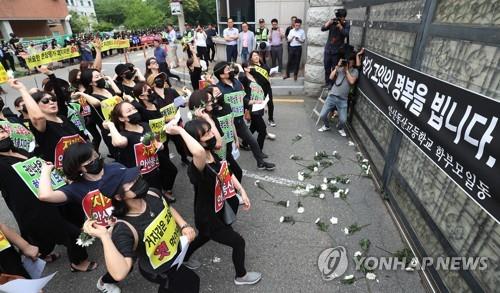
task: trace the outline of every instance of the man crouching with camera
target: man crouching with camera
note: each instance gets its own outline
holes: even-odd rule
[[[335,13],[335,18],[328,21],[321,27],[321,31],[325,31],[329,30],[328,39],[325,46],[324,55],[325,81],[326,86],[330,87],[331,83],[332,83],[329,77],[332,69],[338,62],[339,58],[349,58],[349,56],[341,56],[340,52],[349,41],[349,37],[350,25],[346,20],[347,11],[344,9],[338,9]]]
[[[339,116],[338,129],[340,135],[344,137],[346,136],[344,125],[347,119],[348,97],[351,86],[355,84],[358,77],[358,70],[354,67],[356,56],[352,53],[348,61],[344,59],[340,59],[337,64],[331,72],[329,78],[333,83],[331,90],[330,90],[320,113],[320,117],[324,124],[318,131],[321,132],[329,131],[330,129],[328,113],[336,108]]]

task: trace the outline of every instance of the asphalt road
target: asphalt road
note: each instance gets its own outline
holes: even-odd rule
[[[343,157],[331,167],[306,182],[320,184],[323,178],[346,174],[360,174],[361,170],[356,160],[357,147],[349,144],[349,138],[343,138],[336,132],[318,133],[313,120],[309,116],[315,100],[305,97],[283,97],[282,101],[276,102],[276,117],[277,127],[267,129],[277,135],[277,141],[266,141],[264,150],[270,157],[269,161],[276,163],[278,168],[274,172],[259,171],[250,152],[242,151],[238,164],[247,171],[242,181],[252,201],[252,209],[248,212],[240,211],[234,228],[246,239],[246,269],[260,271],[263,275],[261,282],[253,286],[236,287],[233,282],[234,270],[231,260],[231,249],[210,241],[192,256],[202,262],[202,267],[196,271],[201,279],[201,292],[425,292],[418,272],[394,271],[375,271],[378,280],[367,280],[360,271],[355,271],[352,259],[354,252],[360,250],[359,241],[365,238],[371,240],[370,256],[388,256],[387,252],[375,248],[379,246],[392,253],[404,247],[401,237],[371,179],[352,175],[350,184],[345,186],[350,190],[346,200],[335,198],[327,190],[325,199],[297,196],[289,185],[297,184],[297,172],[303,168],[288,158],[293,153],[311,161],[316,151],[325,151],[330,154],[335,150]],[[69,292],[76,293],[97,292],[95,285],[97,280],[105,271],[101,246],[98,242],[88,249],[91,259],[99,262],[100,267],[95,271],[88,273],[71,273],[64,246],[55,248],[64,256],[56,262],[47,266],[44,274],[59,272],[46,288],[44,292]],[[340,245],[347,249],[349,266],[344,275],[354,274],[358,280],[353,284],[341,284],[340,278],[330,281],[324,281],[318,267],[318,257],[323,250]],[[177,153],[173,160],[179,170],[174,189],[177,202],[173,205],[189,222],[193,223],[193,190],[186,175],[186,168],[181,165]],[[123,292],[156,292],[156,286],[145,281],[135,269],[120,286]],[[16,226],[4,202],[0,199],[0,221]],[[104,73],[112,75],[114,66],[124,58],[118,57],[104,59]],[[343,228],[355,223],[369,225],[353,235],[345,235]],[[21,78],[29,88],[41,83],[42,75]],[[144,59],[141,53],[132,53],[131,60],[143,69]],[[324,222],[329,224],[327,232],[319,231],[314,223],[318,217]],[[279,222],[280,216],[293,216],[298,222],[293,225]],[[290,207],[286,208],[272,204],[267,200],[290,200]],[[9,106],[17,95],[14,90],[4,87],[8,92],[6,101]],[[274,199],[253,184],[259,178],[266,190],[274,196]],[[56,70],[56,75],[66,78],[69,68]],[[302,201],[305,210],[303,214],[297,214],[297,202]],[[304,137],[293,145],[292,139],[299,133]],[[328,220],[333,216],[338,218],[338,224],[332,225]]]

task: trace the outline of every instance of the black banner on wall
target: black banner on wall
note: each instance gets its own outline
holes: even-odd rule
[[[500,162],[495,161],[500,158],[500,124],[498,120],[500,113],[500,102],[440,80],[369,51],[366,51],[358,84],[358,88],[391,122],[455,182],[484,210],[500,224]]]

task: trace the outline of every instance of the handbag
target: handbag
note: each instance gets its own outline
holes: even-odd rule
[[[234,211],[227,201],[225,200],[224,199],[223,214],[223,221],[226,225],[230,225],[236,221],[236,215]],[[219,180],[219,184],[223,185],[223,181],[219,176],[217,172],[208,164],[206,164],[206,165],[211,172],[215,174],[217,182]],[[238,199],[241,206],[242,202],[241,196],[237,192],[236,196]]]

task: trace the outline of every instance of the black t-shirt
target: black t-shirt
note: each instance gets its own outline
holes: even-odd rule
[[[141,116],[141,118],[142,122],[149,123],[149,120],[160,118],[162,117],[158,107],[155,105],[158,108],[155,110],[150,110],[144,107],[144,105],[139,102],[135,100],[131,103],[136,109],[137,109]]]
[[[138,244],[135,252],[134,249],[134,235],[127,224],[118,222],[113,228],[112,237],[113,242],[120,253],[125,257],[135,258],[138,257],[139,267],[144,271],[158,274],[169,270],[173,262],[181,250],[180,245],[177,250],[177,254],[168,262],[162,265],[154,271],[146,254],[145,243],[143,242],[145,230],[155,218],[164,208],[164,202],[159,198],[148,194],[145,198],[147,205],[145,212],[137,216],[125,216],[118,218],[128,222],[134,227],[138,235]]]
[[[148,124],[149,123],[141,122],[140,124],[143,128],[143,132],[141,133],[124,130],[120,131],[121,135],[127,138],[128,142],[125,148],[121,149],[119,159],[118,161],[124,165],[129,168],[136,166],[136,159],[134,145],[140,143],[141,143],[141,138],[143,138],[144,134],[152,132]]]
[[[215,200],[216,174],[207,166],[201,171],[197,169],[192,161],[188,168],[188,176],[195,189],[194,209],[195,223],[197,228],[202,235],[209,235],[218,230],[226,227],[226,225],[223,221],[223,208],[216,213],[215,204]],[[227,200],[236,212],[239,201],[235,195]],[[216,160],[216,161],[209,164],[214,171],[219,172],[221,168],[221,161]]]
[[[45,132],[39,132],[30,122],[30,127],[35,137],[35,139],[39,147],[38,150],[41,156],[44,160],[56,163],[55,160],[55,155],[57,148],[58,144],[63,137],[75,137],[75,139],[78,135],[84,140],[88,140],[88,137],[82,132],[71,122],[64,116],[58,116],[62,121],[62,123],[55,122],[46,120],[46,127]]]
[[[101,129],[102,131],[102,126],[103,118],[104,118],[100,107],[95,108],[97,107],[90,106],[91,108],[91,121],[92,121],[98,125]],[[107,100],[105,99],[111,98],[98,94],[91,93],[91,97],[92,96],[100,101]],[[114,91],[110,88],[105,89],[113,96],[115,95]]]
[[[28,226],[41,219],[46,219],[48,221],[54,216],[60,215],[59,214],[57,207],[40,201],[33,193],[11,166],[25,160],[15,157],[0,155],[0,168],[1,172],[0,181],[0,189],[5,200],[9,208],[12,212],[17,221],[20,226],[24,227]]]
[[[123,83],[123,81],[116,81],[116,84],[121,91],[123,96],[124,94],[132,96],[134,96],[133,91],[133,87],[128,86]]]
[[[194,67],[193,70],[189,69],[190,79],[191,77],[191,83],[194,90],[198,90],[199,88],[199,82],[201,79],[202,71],[201,67]]]
[[[180,96],[178,92],[174,89],[170,88],[165,88],[164,90],[164,94],[165,98],[162,97],[155,92],[152,93],[154,99],[153,103],[160,109],[174,102],[174,99]]]
[[[269,79],[265,77],[258,72],[254,69],[253,68],[250,72],[255,79],[257,83],[261,86],[264,92],[264,96],[270,95],[268,96],[272,99],[272,90],[271,85]],[[270,69],[269,66],[265,64],[261,64],[260,67],[266,70],[269,76]]]

